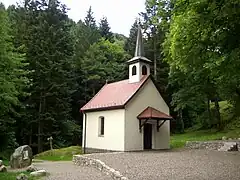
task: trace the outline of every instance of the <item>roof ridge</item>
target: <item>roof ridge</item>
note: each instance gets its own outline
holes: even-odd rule
[[[130,79],[126,79],[122,80],[109,83],[108,84],[108,85],[121,82],[129,80]]]

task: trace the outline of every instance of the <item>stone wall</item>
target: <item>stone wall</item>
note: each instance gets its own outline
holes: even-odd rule
[[[97,159],[95,159],[87,157],[87,155],[74,155],[73,158],[73,162],[75,165],[82,166],[90,166],[97,169],[106,174],[111,176],[113,179],[118,180],[127,180],[129,179],[120,174],[120,172],[115,170],[112,168],[108,166],[103,162]]]
[[[220,149],[220,148],[225,145],[223,144],[226,142],[236,142],[238,147],[238,151],[240,151],[240,141],[238,140],[235,141],[233,140],[230,141],[187,141],[185,145],[186,148],[195,149],[201,149],[216,150]]]

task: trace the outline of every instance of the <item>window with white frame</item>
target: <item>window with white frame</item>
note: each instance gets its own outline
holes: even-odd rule
[[[99,136],[104,136],[104,122],[105,124],[104,120],[105,120],[103,116],[102,116],[100,117],[99,118]]]

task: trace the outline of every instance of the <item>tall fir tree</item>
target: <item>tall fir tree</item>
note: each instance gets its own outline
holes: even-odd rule
[[[138,24],[138,20],[135,20],[135,21],[132,26],[130,30],[130,33],[128,38],[125,44],[124,48],[127,53],[128,51],[128,55],[129,53],[130,57],[133,57],[135,52],[136,43],[137,37]]]
[[[22,21],[28,29],[25,32],[23,44],[24,42],[26,49],[27,59],[29,63],[29,69],[31,72],[32,85],[29,90],[31,95],[26,102],[28,105],[28,111],[32,113],[27,117],[30,118],[29,129],[29,144],[33,146],[37,143],[37,152],[41,152],[47,147],[45,146],[47,137],[53,136],[57,145],[60,146],[67,145],[72,142],[72,138],[77,134],[80,134],[80,130],[71,117],[71,98],[74,91],[73,85],[74,81],[74,75],[72,71],[72,64],[73,46],[68,17],[66,14],[66,6],[62,4],[57,0],[53,0],[47,3],[44,0],[40,1],[26,1],[23,7],[19,7],[19,9],[24,8],[25,13]]]
[[[87,101],[86,88],[87,88],[85,83],[83,80],[87,78],[87,75],[82,67],[84,63],[84,58],[87,52],[91,45],[99,41],[101,37],[101,36],[98,29],[97,29],[95,25],[91,26],[90,24],[95,24],[95,18],[91,15],[93,15],[92,11],[90,9],[91,13],[87,12],[87,16],[85,18],[85,22],[80,20],[76,24],[72,24],[71,29],[72,34],[74,38],[73,37],[74,49],[73,59],[74,67],[72,71],[75,73],[76,86],[77,84],[76,92],[74,93],[73,102],[74,103],[73,110],[73,116],[82,126],[82,114],[79,115],[79,111],[80,107],[84,105]],[[93,23],[89,23],[89,21],[91,22]]]
[[[84,20],[85,25],[88,27],[95,29],[97,28],[96,21],[93,15],[92,7],[90,5],[88,12],[87,10],[87,14]]]
[[[100,20],[99,29],[100,33],[103,38],[105,38],[105,40],[110,40],[108,41],[113,42],[114,38],[113,40],[113,33],[109,30],[111,29],[109,25],[108,21],[106,17],[104,17]]]
[[[25,57],[23,53],[19,53],[19,49],[15,48],[13,42],[11,25],[6,11],[4,6],[0,3],[0,65],[0,128],[0,137],[1,141],[0,146],[0,151],[13,148],[17,145],[15,135],[16,122],[15,120],[18,116],[17,108],[21,106],[19,99],[24,93],[23,89],[27,84],[26,73],[23,68],[27,65],[24,63]]]

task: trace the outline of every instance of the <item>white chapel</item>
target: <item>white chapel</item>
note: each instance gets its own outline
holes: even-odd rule
[[[139,24],[136,45],[135,56],[127,62],[129,66],[129,77],[128,79],[104,85],[96,95],[86,104],[79,110],[83,113],[83,133],[82,146],[85,153],[90,152],[119,151],[136,151],[148,149],[170,149],[170,121],[172,118],[169,114],[169,108],[159,92],[150,73],[150,65],[152,61],[144,57],[144,52],[142,34],[141,29]]]

